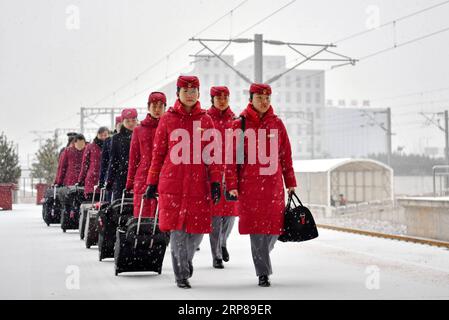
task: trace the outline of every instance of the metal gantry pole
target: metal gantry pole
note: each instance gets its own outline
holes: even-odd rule
[[[254,76],[255,82],[260,83],[264,82],[263,81],[263,35],[261,34],[255,34],[254,37]]]
[[[387,136],[386,134],[387,142],[387,165],[391,167],[392,146],[392,132],[391,113],[391,108],[387,108],[386,112],[387,118]]]

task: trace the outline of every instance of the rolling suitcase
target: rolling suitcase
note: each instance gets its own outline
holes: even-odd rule
[[[87,210],[85,221],[84,231],[85,235],[84,236],[86,248],[90,249],[89,248],[94,245],[97,245],[98,241],[98,213],[102,203],[103,203],[105,191],[102,188],[100,192],[100,197],[98,207],[94,204],[96,187],[95,185],[94,189],[94,193],[92,199],[92,203],[90,209]]]
[[[84,202],[81,204],[80,209],[79,227],[80,233],[80,240],[84,240],[85,234],[85,229],[86,223],[87,213],[89,209],[93,208],[95,195],[96,195],[96,190],[99,186],[94,186],[94,188],[92,196],[93,197],[92,201]]]
[[[114,247],[116,239],[116,232],[119,222],[119,220],[124,221],[133,214],[133,198],[125,198],[125,189],[122,194],[122,198],[111,202],[110,204],[101,208],[98,214],[99,235],[98,239],[99,261],[101,261],[105,258],[114,258]]]
[[[61,219],[61,204],[60,200],[57,195],[57,188],[53,186],[53,190],[48,189],[46,193],[45,201],[42,208],[43,215],[43,219],[47,226],[50,226],[50,224],[59,224]]]
[[[76,186],[70,186],[65,196],[63,208],[61,215],[61,228],[65,233],[67,229],[68,230],[76,230],[79,228],[80,206],[84,199],[84,188]]]
[[[128,221],[125,228],[118,227],[117,232],[114,256],[115,268],[115,275],[125,272],[152,271],[161,274],[166,248],[169,242],[169,233],[160,231],[158,225],[158,209],[154,218],[141,218],[143,208],[144,196],[142,196],[139,217],[130,219]]]

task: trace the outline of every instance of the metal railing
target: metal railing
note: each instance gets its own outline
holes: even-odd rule
[[[449,188],[449,165],[437,165],[432,167],[433,173],[433,196],[435,197],[448,195],[449,191],[448,186]],[[437,177],[439,177],[439,192],[437,192]],[[442,169],[446,170],[442,172],[437,172]]]

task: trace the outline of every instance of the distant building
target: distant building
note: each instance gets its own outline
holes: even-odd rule
[[[325,150],[329,157],[337,158],[346,157],[351,157],[356,158],[365,157],[373,153],[386,153],[387,147],[387,137],[386,133],[379,125],[387,125],[386,109],[369,107],[369,101],[363,101],[361,106],[353,106],[359,103],[353,100],[349,103],[350,107],[343,107],[347,104],[345,100],[339,100],[335,107],[332,102],[328,100],[325,110]]]
[[[324,71],[320,70],[292,70],[272,84],[273,91],[272,104],[276,112],[285,122],[289,134],[294,159],[304,159],[317,158],[323,157],[324,133],[324,118],[325,94]],[[239,114],[247,106],[249,95],[249,84],[221,61],[214,57],[200,59],[196,62],[194,68],[189,74],[196,75],[201,79],[200,100],[204,108],[208,108],[211,104],[209,90],[212,85],[225,85],[229,87],[231,92],[230,103],[235,113]],[[264,56],[263,67],[264,81],[286,70],[286,60],[284,56]],[[253,68],[254,58],[251,56],[235,64],[233,55],[223,55],[223,59],[250,79],[253,79]],[[172,82],[159,89],[167,94],[170,102],[176,98],[176,84]],[[314,136],[312,140],[312,123]]]

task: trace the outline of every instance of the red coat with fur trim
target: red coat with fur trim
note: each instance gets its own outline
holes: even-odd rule
[[[238,189],[239,195],[238,207],[239,219],[239,234],[263,234],[280,235],[283,229],[285,202],[284,183],[286,188],[296,187],[296,181],[292,163],[291,147],[286,129],[282,121],[275,115],[271,106],[261,119],[251,103],[241,114],[246,120],[246,124],[244,148],[244,164],[226,164],[226,183],[228,190]],[[261,142],[264,138],[267,148],[261,154],[270,155],[273,150],[273,163],[262,164],[257,150],[261,149]],[[250,143],[256,154],[255,161],[249,161],[248,145],[250,131],[255,131],[256,142]],[[270,146],[270,142],[275,138],[279,144],[277,154]],[[233,130],[241,128],[241,120],[236,120],[233,124]],[[237,149],[234,144],[234,155]],[[266,131],[257,131],[260,129],[266,129]],[[267,171],[261,173],[261,169]]]
[[[207,114],[211,117],[214,123],[215,128],[220,132],[222,141],[222,164],[226,163],[225,162],[225,133],[226,129],[231,129],[235,116],[230,107],[229,107],[223,112],[213,106],[207,110]],[[238,215],[235,201],[226,201],[224,193],[224,184],[221,187],[221,197],[219,203],[213,207],[212,216],[236,216]],[[224,165],[223,167],[222,177],[224,177]]]
[[[151,166],[148,175],[147,184],[158,185],[159,201],[159,226],[162,231],[184,230],[188,233],[202,234],[211,232],[211,215],[213,204],[211,200],[210,189],[211,182],[221,182],[222,166],[214,163],[206,164],[203,154],[208,143],[207,141],[201,141],[204,134],[209,133],[208,129],[214,129],[213,120],[206,114],[206,110],[202,109],[198,101],[189,114],[178,99],[174,106],[169,109],[161,118],[155,135]],[[181,156],[188,158],[181,161]]]
[[[138,218],[141,204],[142,196],[145,192],[146,186],[146,181],[152,158],[153,141],[159,121],[148,114],[146,118],[142,121],[140,125],[134,129],[131,141],[126,189],[133,190],[134,196],[134,216]],[[145,199],[142,211],[142,217],[153,217],[156,209],[157,203],[156,199]]]

